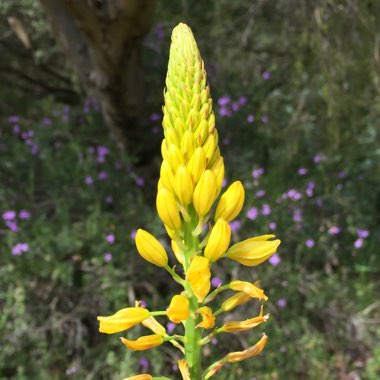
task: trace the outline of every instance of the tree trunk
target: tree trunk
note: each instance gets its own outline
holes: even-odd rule
[[[142,131],[141,115],[142,91],[142,76],[141,55],[143,38],[148,29],[155,0],[40,0],[49,20],[69,62],[86,92],[91,96],[95,96],[100,103],[104,118],[117,145],[123,149],[127,148],[135,152],[135,147],[144,143],[144,137],[148,135]]]

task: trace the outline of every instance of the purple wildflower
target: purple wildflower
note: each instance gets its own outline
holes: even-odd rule
[[[267,122],[268,124],[269,119],[267,115],[263,115],[261,118],[262,123],[266,124]]]
[[[20,210],[19,214],[18,215],[21,220],[25,220],[30,219],[31,215],[31,213],[27,210]]]
[[[363,248],[362,247],[364,243],[364,239],[363,238],[359,238],[354,242],[354,247],[357,249]]]
[[[276,222],[270,222],[268,226],[271,231],[272,231],[276,230],[277,226]]]
[[[137,177],[135,181],[136,185],[136,186],[140,187],[144,187],[145,185],[145,180],[141,177]]]
[[[339,234],[341,230],[339,226],[333,225],[335,226],[331,226],[328,230],[328,233],[331,235],[335,236]]]
[[[107,195],[109,196],[106,196],[104,200],[105,200],[105,203],[110,204],[114,203],[113,202],[113,197],[111,195]]]
[[[230,222],[229,224],[232,231],[233,232],[237,232],[241,227],[241,222],[237,220]]]
[[[18,232],[19,229],[16,221],[7,220],[5,223],[8,228],[13,232]]]
[[[112,254],[108,252],[104,254],[104,259],[106,262],[110,262],[112,259]]]
[[[271,265],[276,266],[280,264],[281,260],[281,259],[277,253],[274,254],[270,257],[268,261],[269,261]]]
[[[293,221],[298,223],[302,222],[303,218],[302,214],[302,210],[300,209],[295,209],[293,212],[293,218],[292,216]]]
[[[314,247],[315,243],[316,242],[312,239],[307,239],[305,243],[306,247],[310,248]]]
[[[235,102],[233,104],[232,102],[231,108],[233,112],[237,112],[238,111],[240,107],[239,103]]]
[[[211,280],[211,285],[216,288],[220,286],[222,284],[222,280],[221,279],[217,277],[213,277]]]
[[[303,176],[307,174],[308,173],[308,169],[303,167],[302,167],[298,169],[298,174],[301,176]]]
[[[107,172],[103,171],[102,171],[98,173],[98,180],[100,181],[104,181],[106,180],[108,176]]]
[[[232,115],[231,109],[230,111],[228,108],[224,107],[220,107],[219,110],[219,115],[223,117],[228,117]]]
[[[243,106],[247,104],[247,100],[248,101],[246,96],[240,96],[239,100],[238,101],[239,105]]]
[[[134,229],[133,229],[130,234],[131,239],[134,240],[135,240],[136,235],[137,231]]]
[[[173,332],[176,327],[176,324],[172,322],[168,322],[166,326],[167,333],[170,334]]]
[[[247,116],[247,121],[248,123],[252,123],[256,120],[255,119],[254,115],[250,114]]]
[[[12,130],[13,134],[18,135],[21,131],[21,127],[19,125],[15,124],[14,126],[13,124]]]
[[[364,229],[357,229],[357,235],[358,237],[363,239],[367,238],[370,234],[368,230]]]
[[[257,190],[255,194],[256,198],[260,198],[264,197],[266,193],[265,190],[261,189],[259,190]]]
[[[231,100],[229,96],[223,96],[219,98],[218,101],[219,106],[223,107],[224,106],[230,103]]]
[[[24,253],[29,251],[29,247],[28,243],[17,243],[12,249],[12,255],[16,256],[20,256]]]
[[[285,298],[280,298],[277,302],[278,307],[283,308],[285,308],[287,306],[287,302]]]
[[[257,168],[252,171],[252,177],[255,179],[257,179],[265,173],[264,168]]]
[[[271,213],[271,209],[269,204],[264,204],[262,207],[261,214],[265,216],[269,216]]]
[[[141,367],[142,372],[147,372],[149,369],[149,360],[145,357],[141,357],[139,361],[139,363]]]
[[[222,188],[225,188],[227,184],[227,180],[225,177],[222,182]]]
[[[218,342],[219,341],[215,338],[212,338],[211,340],[211,344],[216,345]]]
[[[90,176],[86,176],[84,181],[86,185],[87,184],[88,185],[92,185],[93,183],[93,178]]]
[[[115,240],[115,235],[112,233],[108,234],[106,237],[106,241],[110,244],[114,244]]]
[[[3,220],[8,221],[14,220],[16,217],[16,212],[12,210],[7,210],[9,211],[5,211],[2,215]]]
[[[247,217],[251,220],[255,220],[257,217],[259,213],[257,208],[255,207],[253,207],[249,209],[247,213]]]
[[[271,72],[267,71],[264,71],[262,74],[262,75],[263,80],[269,80],[271,77]]]
[[[313,161],[316,165],[317,164],[323,161],[324,159],[325,161],[325,156],[319,153],[317,154],[313,157]]]
[[[150,121],[155,122],[155,121],[159,121],[161,119],[161,115],[158,113],[152,113],[149,117]]]
[[[230,138],[226,137],[225,137],[222,142],[223,145],[229,145],[231,141]]]
[[[76,372],[77,372],[77,368],[76,367],[72,367],[68,369],[65,371],[65,373],[68,377],[69,376]]]
[[[8,122],[13,123],[18,123],[20,119],[18,115],[12,115],[8,117]]]

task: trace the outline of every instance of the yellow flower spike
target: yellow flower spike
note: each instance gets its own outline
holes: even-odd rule
[[[156,334],[152,334],[152,335],[143,336],[134,341],[126,339],[127,338],[122,337],[120,338],[123,344],[129,349],[137,351],[144,350],[156,347],[160,345],[164,342],[164,338],[160,335]]]
[[[193,182],[189,172],[185,166],[180,166],[177,171],[175,177],[175,192],[180,203],[185,206],[191,203],[194,189]]]
[[[130,377],[122,379],[123,380],[153,380],[153,377],[151,375],[147,374],[139,374],[141,375],[137,375]]]
[[[264,333],[263,336],[257,344],[243,351],[230,353],[225,357],[227,362],[230,363],[236,363],[249,358],[253,356],[256,356],[261,353],[267,342],[268,338]]]
[[[180,166],[185,164],[180,149],[176,146],[172,144],[172,145],[169,146],[168,153],[168,162],[174,174]]]
[[[160,172],[160,181],[162,184],[162,186],[172,192],[174,192],[175,180],[175,178],[171,168],[168,162],[169,161],[163,160],[161,165]]]
[[[231,321],[226,323],[222,326],[221,331],[228,332],[236,332],[243,331],[254,328],[262,323],[267,321],[269,318],[269,314],[268,314],[264,316],[263,313],[263,306],[261,306],[261,308],[259,316],[249,319],[242,321]]]
[[[187,272],[186,277],[194,294],[199,302],[202,302],[210,290],[211,285],[210,282],[211,275],[210,268],[210,264],[208,259],[204,257],[200,256],[194,256],[191,262]]]
[[[227,251],[226,257],[227,257],[240,263],[247,266],[255,266],[260,264],[265,261],[273,255],[276,251],[281,242],[279,239],[273,240],[267,240],[270,238],[274,237],[274,235],[265,235],[257,237],[251,238],[235,244]]]
[[[147,309],[139,307],[132,307],[130,308],[125,308],[118,311],[114,314],[110,316],[98,316],[97,319],[100,323],[99,330],[102,333],[111,334],[127,330],[132,327],[136,325],[144,320],[149,317],[149,312]]]
[[[182,250],[178,245],[175,240],[171,240],[171,246],[174,254],[179,263],[183,265],[184,261],[184,254]]]
[[[214,201],[216,192],[215,185],[215,176],[211,170],[206,170],[202,175],[198,183],[195,188],[193,198],[193,205],[199,216],[204,216],[208,214],[212,205]]]
[[[238,306],[244,304],[250,300],[251,296],[243,292],[239,292],[224,301],[221,306],[221,310],[225,312],[231,311],[232,310]]]
[[[149,316],[148,318],[143,321],[142,320],[142,324],[153,332],[153,333],[164,336],[166,334],[166,330],[164,326],[159,323],[153,316]]]
[[[232,281],[230,284],[230,288],[233,290],[246,293],[247,294],[252,298],[256,298],[260,300],[262,299],[266,301],[268,300],[268,297],[265,295],[263,290],[259,288],[255,285],[251,283],[237,280],[236,281]]]
[[[206,157],[204,151],[202,147],[198,147],[193,154],[187,166],[194,183],[194,184],[198,183],[199,180],[206,167]]]
[[[224,255],[227,250],[230,243],[231,235],[231,229],[228,223],[224,219],[220,218],[215,224],[212,229],[206,246],[204,251],[204,255],[211,263],[216,261]]]
[[[189,305],[189,300],[185,297],[181,295],[175,295],[172,299],[170,304],[167,310],[167,315],[170,320],[174,323],[178,324],[182,321],[184,321],[188,318],[190,314]]]
[[[183,380],[191,380],[189,372],[188,364],[187,364],[186,360],[182,359],[180,360],[178,360],[178,366],[181,373],[182,377]]]
[[[198,309],[198,311],[202,317],[202,321],[195,327],[199,328],[202,328],[209,329],[214,327],[215,325],[215,317],[213,314],[212,309],[206,306],[204,306]]]
[[[135,240],[136,246],[139,253],[145,260],[151,263],[160,267],[166,266],[168,262],[168,257],[164,247],[162,245],[155,237],[146,231],[141,229],[138,229]]]
[[[224,194],[222,195],[215,212],[215,220],[222,217],[228,222],[234,219],[240,212],[242,208],[244,202],[245,194],[244,187],[240,181],[236,181],[231,184]]]
[[[173,230],[177,230],[181,228],[182,222],[180,217],[178,208],[174,197],[170,191],[164,188],[159,190],[157,196],[156,201],[157,211],[161,219],[166,226]]]

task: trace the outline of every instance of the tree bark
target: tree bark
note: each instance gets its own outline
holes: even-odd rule
[[[147,134],[142,131],[141,113],[142,97],[142,73],[141,56],[143,39],[148,29],[153,11],[154,0],[40,0],[49,20],[69,62],[77,76],[86,93],[97,98],[100,104],[105,121],[117,145],[123,149],[127,148],[135,152],[135,147],[142,144]]]

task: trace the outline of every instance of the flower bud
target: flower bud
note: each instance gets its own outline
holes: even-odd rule
[[[216,187],[216,192],[215,199],[218,197],[222,189],[222,186],[224,178],[225,171],[224,170],[224,161],[222,156],[219,156],[214,163],[211,168],[213,172],[215,177]]]
[[[276,251],[281,242],[279,239],[273,240],[267,240],[270,238],[274,237],[274,235],[264,235],[262,236],[254,237],[240,242],[233,245],[228,251],[226,255],[227,257],[240,263],[247,266],[255,266],[260,264],[272,256]]]
[[[228,222],[234,219],[240,212],[242,208],[244,202],[245,194],[243,185],[240,181],[236,181],[232,184],[231,184],[227,190],[221,197],[215,212],[215,220],[222,217]]]
[[[230,353],[225,357],[227,362],[230,363],[236,363],[249,358],[253,356],[256,356],[261,353],[261,352],[265,346],[268,339],[268,338],[264,333],[263,336],[257,344],[243,351]]]
[[[247,282],[236,280],[237,281],[232,281],[230,284],[230,288],[233,290],[246,293],[247,294],[251,297],[253,298],[262,299],[266,301],[269,298],[265,295],[263,290],[259,288],[254,284]]]
[[[177,146],[173,144],[169,146],[168,155],[168,159],[169,165],[174,173],[175,172],[176,172],[179,167],[184,164],[183,156],[182,156],[181,152]]]
[[[153,333],[164,336],[166,334],[166,330],[165,327],[160,324],[153,316],[149,316],[148,318],[143,321],[142,322],[143,325],[151,330]]]
[[[125,339],[127,338],[122,337],[120,338],[123,344],[129,349],[138,351],[153,348],[157,346],[162,344],[164,342],[164,338],[160,335],[156,334],[151,335],[143,336],[134,341],[130,340]]]
[[[171,240],[171,246],[174,254],[179,263],[181,263],[183,266],[184,260],[184,254],[182,250],[178,245],[175,240]]]
[[[203,146],[204,152],[205,150],[206,160],[206,164],[209,168],[210,167],[209,163],[210,163],[214,155],[216,150],[217,144],[215,137],[213,134],[210,134],[205,142]]]
[[[215,186],[215,179],[214,175],[211,170],[206,170],[202,175],[194,191],[193,202],[194,207],[197,212],[199,216],[205,216],[209,212],[215,198],[216,187]]]
[[[207,136],[208,136],[208,124],[206,120],[202,118],[199,124],[194,133],[195,140],[198,146],[202,145],[205,141]]]
[[[185,206],[191,203],[193,195],[194,186],[190,174],[185,166],[180,166],[177,171],[175,177],[175,192],[180,203]]]
[[[191,176],[193,180],[193,183],[196,184],[204,171],[205,171],[206,165],[206,159],[204,151],[202,147],[198,147],[195,151],[191,157],[189,162],[187,166]]]
[[[227,312],[235,308],[240,305],[244,304],[250,300],[251,299],[250,295],[247,294],[243,292],[240,292],[227,299],[222,303],[221,308],[224,312]]]
[[[170,305],[167,310],[167,315],[170,320],[174,323],[181,323],[179,322],[184,321],[189,318],[190,313],[189,306],[189,300],[185,297],[181,295],[175,295],[172,299]]]
[[[204,255],[210,262],[214,262],[221,258],[227,250],[230,243],[231,235],[231,229],[229,225],[225,220],[220,218],[215,224],[212,229],[206,246],[204,251]]]
[[[210,280],[211,275],[209,262],[207,258],[200,256],[194,256],[187,271],[186,278],[190,284],[192,290],[198,301],[198,302],[202,302],[208,293],[211,287]]]
[[[162,186],[172,192],[174,191],[174,187],[175,179],[168,161],[164,160],[163,160],[161,165],[160,174],[160,179]]]
[[[268,320],[269,319],[269,315],[263,315],[263,308],[261,305],[261,308],[259,316],[249,319],[242,321],[231,321],[224,324],[221,329],[225,332],[238,332],[247,330],[255,327]]]
[[[149,317],[149,312],[147,309],[139,307],[132,307],[130,308],[125,308],[118,311],[114,314],[110,316],[98,316],[97,318],[100,323],[99,331],[103,333],[111,334],[127,330],[132,327],[136,325],[144,320]]]
[[[136,246],[139,253],[145,260],[151,263],[160,267],[166,266],[168,262],[168,257],[166,252],[164,248],[160,242],[152,235],[146,231],[138,228],[135,239]]]
[[[157,195],[156,204],[157,210],[160,217],[164,224],[171,229],[176,230],[180,229],[182,224],[176,202],[173,196],[168,189],[162,188],[164,189],[159,190]]]
[[[184,157],[186,162],[188,162],[193,154],[196,148],[196,144],[194,136],[190,131],[186,131],[183,136],[181,142],[181,151]]]

